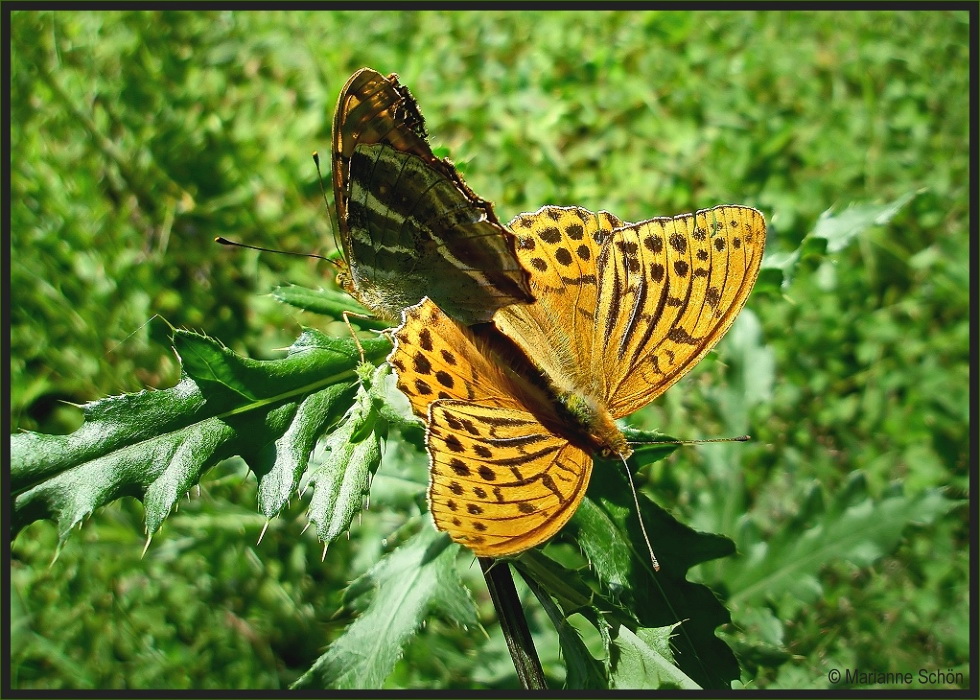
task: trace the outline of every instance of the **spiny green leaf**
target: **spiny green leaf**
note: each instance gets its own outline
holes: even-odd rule
[[[619,689],[699,689],[698,685],[675,666],[670,647],[671,632],[678,625],[672,625],[659,628],[641,628],[634,634],[629,628],[621,626],[613,630],[610,654],[610,675],[611,687]]]
[[[460,549],[426,522],[417,534],[402,546],[386,556],[352,585],[346,598],[368,596],[369,601],[361,614],[302,677],[294,684],[294,688],[380,688],[394,666],[406,641],[432,612],[439,611],[461,624],[467,625],[476,623],[476,611],[468,592],[457,574],[455,556]]]
[[[358,326],[379,329],[385,329],[391,326],[389,322],[365,316],[365,309],[354,302],[348,294],[330,289],[323,289],[315,290],[295,285],[281,285],[272,290],[272,296],[279,301],[301,309],[336,319],[341,317],[344,311],[351,315],[354,323]]]
[[[729,687],[732,680],[738,676],[738,665],[730,649],[713,633],[717,627],[729,621],[728,613],[707,587],[686,580],[687,570],[697,563],[732,554],[734,545],[725,538],[696,532],[682,525],[641,494],[641,511],[661,565],[660,572],[653,572],[628,485],[619,465],[601,463],[597,465],[604,478],[592,480],[587,497],[572,520],[558,537],[574,538],[589,559],[593,571],[608,593],[605,597],[596,593],[578,576],[572,576],[541,553],[532,549],[514,562],[526,579],[531,577],[556,598],[567,616],[580,611],[608,640],[608,628],[668,627],[684,620],[673,642],[678,650],[679,675],[703,687]]]
[[[361,385],[356,399],[344,419],[343,424],[327,438],[324,444],[326,453],[317,465],[308,470],[301,484],[301,491],[312,483],[314,491],[309,510],[309,517],[316,527],[318,537],[325,542],[330,542],[347,530],[353,517],[361,508],[361,498],[369,490],[369,478],[377,469],[381,460],[381,443],[387,432],[385,421],[379,416],[368,389]],[[389,366],[383,365],[375,371],[374,379],[383,380]]]
[[[269,518],[273,518],[296,492],[297,484],[308,467],[310,456],[329,421],[336,417],[332,407],[348,403],[352,387],[348,384],[334,384],[301,400],[291,423],[275,441],[273,450],[262,450],[262,456],[272,458],[272,463],[259,481],[258,494],[259,510]],[[256,456],[252,464],[257,473],[263,473]]]
[[[260,479],[260,506],[270,518],[284,505],[306,467],[315,438],[340,416],[356,386],[354,368],[359,354],[351,340],[337,341],[309,329],[298,339],[284,359],[260,362],[238,356],[204,336],[180,330],[174,332],[174,347],[185,362],[183,379],[173,388],[106,398],[83,406],[84,424],[70,435],[14,434],[11,440],[11,481],[14,498],[14,531],[39,518],[57,519],[62,541],[74,526],[98,507],[126,495],[144,500],[148,534],[156,532],[178,498],[198,482],[207,469],[230,456],[241,455]],[[381,357],[390,345],[381,338],[361,343],[372,357]]]
[[[238,356],[229,349],[220,347],[212,340],[198,334],[182,331],[174,332],[174,347],[182,361],[184,371],[199,384],[210,399],[219,388],[256,400],[275,401],[288,394],[305,394],[312,386],[317,388],[350,378],[351,367],[356,364],[359,354],[352,340],[331,338],[313,329],[305,329],[303,333],[287,351],[287,357],[278,360],[262,361]],[[372,359],[381,359],[391,344],[381,339],[372,339],[361,344]]]
[[[921,192],[917,191],[905,193],[887,204],[875,204],[864,202],[853,203],[838,212],[831,208],[821,213],[813,229],[794,251],[768,251],[764,257],[760,279],[760,286],[771,287],[777,280],[783,288],[788,287],[794,278],[797,266],[801,259],[810,255],[824,256],[837,254],[846,248],[851,242],[870,228],[888,223],[903,207]]]
[[[908,192],[886,204],[854,203],[840,211],[827,210],[821,214],[810,236],[827,239],[827,253],[835,254],[846,248],[855,237],[871,227],[884,225],[892,218],[909,202],[919,194],[919,192]]]
[[[622,432],[634,449],[633,455],[636,462],[646,465],[664,459],[675,451],[680,445],[669,442],[678,439],[672,436],[653,431],[642,430],[623,425]]]

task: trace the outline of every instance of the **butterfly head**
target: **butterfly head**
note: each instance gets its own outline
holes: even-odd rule
[[[338,273],[335,278],[336,285],[356,299],[357,297],[356,290],[356,285],[349,266],[345,260],[337,260]]]

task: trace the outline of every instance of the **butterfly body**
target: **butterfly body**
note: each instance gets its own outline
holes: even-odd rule
[[[514,235],[497,221],[491,203],[479,197],[468,187],[450,161],[436,157],[429,146],[424,120],[413,96],[394,73],[386,77],[366,67],[353,75],[341,91],[333,126],[333,184],[343,255],[337,284],[383,319],[397,319],[402,309],[429,295],[454,317],[467,324],[488,321],[498,307],[532,301],[527,273],[516,258]]]

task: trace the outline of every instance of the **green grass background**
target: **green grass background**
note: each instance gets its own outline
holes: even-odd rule
[[[777,371],[769,397],[753,410],[740,480],[749,498],[737,506],[701,498],[707,473],[696,450],[682,450],[661,472],[665,505],[687,522],[731,536],[747,517],[765,533],[788,521],[813,481],[833,494],[856,468],[865,471],[873,495],[899,480],[909,494],[941,486],[954,499],[968,493],[968,21],[968,12],[226,12],[16,12],[11,15],[11,428],[66,433],[79,425],[79,412],[65,403],[175,383],[178,371],[163,322],[202,330],[251,357],[273,357],[309,323],[343,336],[345,329],[279,305],[265,294],[277,284],[330,285],[334,273],[321,262],[218,248],[214,235],[287,250],[328,253],[334,245],[309,153],[326,152],[336,95],[350,74],[362,65],[399,74],[420,101],[434,145],[448,150],[475,191],[494,201],[501,220],[548,203],[605,208],[630,221],[731,202],[756,206],[768,217],[770,251],[792,251],[825,210],[857,201],[883,202],[920,192],[887,226],[873,229],[840,254],[804,260],[791,287],[749,299]],[[23,688],[281,687],[295,679],[350,620],[348,611],[335,616],[343,586],[375,561],[383,538],[402,522],[397,512],[372,511],[320,561],[320,546],[303,526],[301,503],[274,523],[259,546],[254,479],[234,465],[215,470],[142,556],[142,507],[130,500],[102,509],[71,538],[52,565],[58,539],[52,522],[33,524],[14,541],[11,568],[12,686]],[[744,662],[743,682],[761,688],[828,688],[827,671],[835,665],[890,671],[967,669],[968,511],[961,507],[928,526],[909,529],[898,551],[861,570],[845,563],[824,567],[818,602],[797,608],[764,653]],[[388,680],[391,687],[516,687],[503,645],[433,619]],[[726,421],[705,390],[722,377],[723,363],[710,360],[631,422],[686,438],[716,437]],[[490,637],[500,639],[478,572],[469,572]],[[731,629],[730,637],[751,643],[765,631]],[[543,659],[553,674],[561,663],[544,642]]]

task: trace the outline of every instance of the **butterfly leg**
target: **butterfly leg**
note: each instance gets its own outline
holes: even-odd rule
[[[342,317],[359,351],[361,364],[365,364],[365,354],[363,349],[350,322],[351,317],[368,319],[373,318],[372,316],[355,312],[347,311],[342,311]]]

